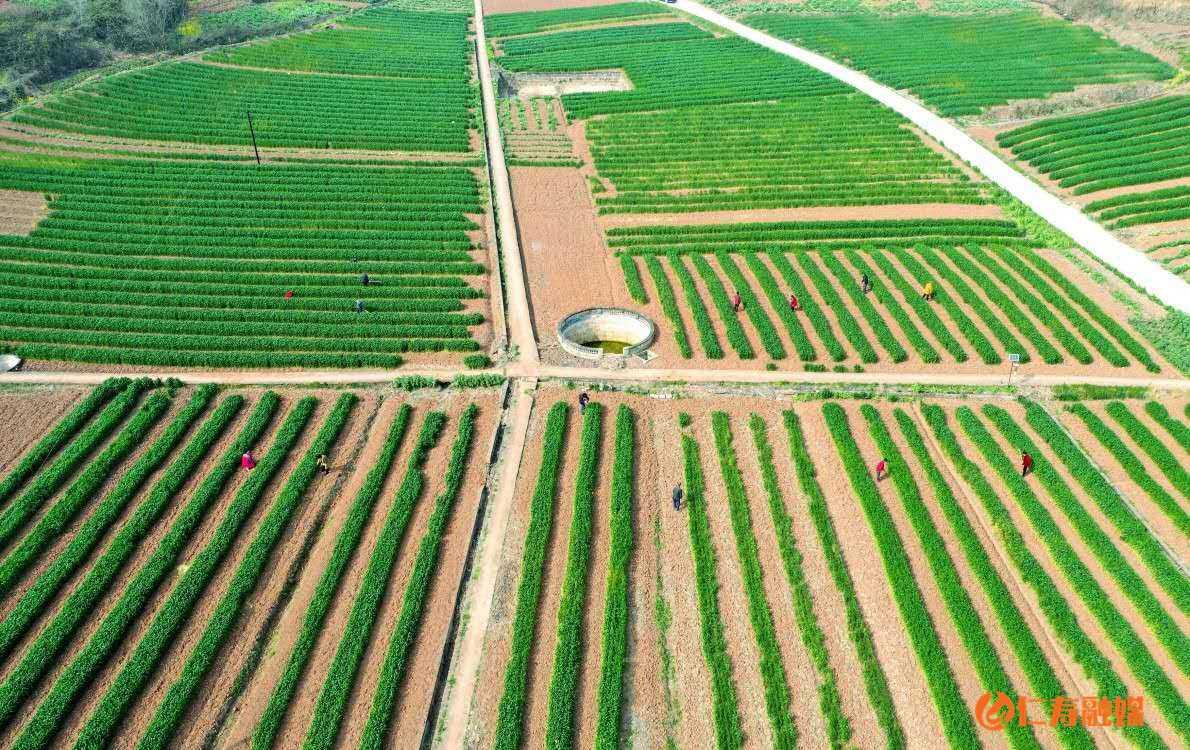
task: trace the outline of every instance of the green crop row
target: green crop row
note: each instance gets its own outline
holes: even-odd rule
[[[1160,471],[1185,498],[1190,499],[1190,476],[1185,467],[1185,462],[1178,460],[1169,450],[1122,402],[1115,401],[1106,405],[1106,411],[1128,434],[1135,443],[1153,462]]]
[[[892,265],[892,253],[873,251],[872,256],[875,261],[894,281],[908,300],[913,304],[935,335],[958,361],[967,361],[967,354],[929,305],[925,305],[906,278]],[[947,312],[956,327],[976,350],[984,364],[998,364],[1002,361],[992,344],[957,303],[954,297],[938,282],[936,292],[939,303]],[[931,274],[924,269],[919,261],[908,253],[899,253],[895,257],[913,277],[920,287],[935,280]]]
[[[1062,355],[1037,328],[1018,306],[1012,297],[997,285],[979,265],[960,252],[944,252],[927,251],[923,249],[921,253],[924,260],[939,269],[945,269],[944,273],[952,284],[961,283],[956,289],[965,288],[964,296],[967,300],[980,298],[940,257],[945,256],[979,289],[987,295],[991,304],[1003,314],[1034,348],[1046,364],[1056,364],[1063,361]],[[1011,337],[1011,333],[1001,326],[1001,340],[1005,342],[1005,336]],[[996,317],[988,310],[985,321]]]
[[[852,728],[842,708],[837,675],[829,659],[825,635],[814,611],[812,593],[802,564],[803,556],[798,549],[791,518],[786,508],[764,420],[755,413],[748,420],[757,452],[763,482],[783,564],[790,587],[794,611],[802,642],[812,661],[818,676],[819,705],[826,725],[830,747],[834,750],[845,747],[852,736]]]
[[[619,257],[619,262],[624,276],[627,289],[631,298],[636,302],[640,304],[648,304],[648,298],[639,271],[633,258],[630,255],[622,254]]]
[[[1190,453],[1190,428],[1172,416],[1163,404],[1155,401],[1150,401],[1145,404],[1145,411],[1152,419],[1163,427],[1187,453]],[[1190,530],[1186,531],[1190,535]]]
[[[863,363],[876,363],[879,358],[859,325],[823,272],[807,253],[797,253],[796,257],[799,264],[806,273],[822,298],[825,305],[834,312],[843,334],[854,348]],[[774,260],[785,257],[773,253]],[[781,264],[778,260],[777,265],[781,269]]]
[[[819,257],[835,277],[867,321],[878,341],[892,356],[894,362],[902,362],[908,358],[908,354],[869,298],[854,282],[854,278],[834,254],[823,254]],[[919,330],[914,322],[888,289],[855,252],[851,251],[845,254],[860,273],[867,273],[872,282],[873,295],[894,318],[912,347],[927,364],[941,362],[938,352]],[[911,294],[909,300],[918,299]]]
[[[1098,696],[1112,698],[1128,696],[1128,690],[1100,648],[1081,626],[1059,588],[1030,550],[999,495],[985,477],[985,470],[966,457],[940,406],[930,404],[922,407],[924,417],[933,430],[936,439],[962,479],[971,487],[993,521],[995,529],[1003,543],[1002,548],[1037,598],[1039,608],[1061,644],[1088,677],[1096,683]],[[962,406],[958,412],[958,419],[980,451],[999,455],[1000,461],[994,463],[1001,478],[1017,477],[1015,471],[970,409]],[[1122,728],[1125,737],[1142,748],[1164,748],[1164,743],[1150,726]],[[1032,495],[1026,485],[1023,492]]]
[[[956,497],[951,481],[937,466],[912,417],[902,409],[897,408],[895,416],[905,440],[930,484],[936,501],[962,549],[969,568],[978,581],[1035,697],[1048,701],[1064,694],[1064,690],[1038,641],[989,555],[965,510]],[[945,551],[930,518],[918,508],[910,512],[915,528],[921,522],[920,538],[933,567],[935,557],[940,562]],[[996,675],[995,651],[976,657],[974,652],[984,652],[984,647],[974,642],[968,646],[985,687],[993,691],[993,685],[1009,683]],[[1062,745],[1070,750],[1091,748],[1095,746],[1085,726],[1060,724],[1054,728]],[[1013,744],[1026,745],[1031,735],[1023,731],[1018,724],[1005,727]],[[974,621],[957,628],[963,639],[981,640]],[[878,446],[889,455],[899,455],[876,431],[873,421],[872,431]],[[946,443],[946,450],[957,451],[957,444]],[[948,584],[949,596],[959,596]],[[936,569],[935,576],[950,578],[944,571],[940,576]]]
[[[261,399],[240,434],[192,496],[151,555],[86,644],[55,681],[41,705],[26,725],[23,734],[30,746],[42,746],[51,739],[82,690],[90,684],[95,671],[109,659],[160,584],[174,571],[177,559],[239,465],[241,455],[254,445],[271,421],[280,399],[269,391]],[[9,717],[34,688],[100,600],[110,590],[120,570],[199,465],[203,451],[196,450],[180,459],[121,530],[102,556],[91,567],[82,583],[73,591],[52,622],[44,629],[0,688],[0,717]],[[206,436],[212,443],[217,435]]]
[[[789,308],[788,302],[772,275],[756,254],[748,253],[742,257],[757,280],[771,307],[783,323],[801,361],[816,361],[817,353],[797,318],[796,313]],[[737,268],[728,254],[719,254],[719,263],[729,270]],[[732,278],[739,277],[740,283],[744,284],[742,275],[736,269]],[[807,298],[802,309],[813,307],[812,301]]]
[[[811,296],[809,291],[784,254],[775,252],[768,255],[781,277],[798,298],[800,303],[817,335],[833,361],[838,362],[846,359],[846,352],[834,333],[827,317]],[[756,275],[762,278],[768,274],[759,255],[754,253],[748,253],[744,256]]]
[[[400,614],[391,634],[380,674],[377,680],[373,701],[360,743],[361,749],[378,750],[387,746],[388,729],[396,706],[397,693],[403,683],[409,664],[409,655],[424,615],[425,604],[438,562],[438,556],[450,516],[458,497],[471,448],[478,406],[471,404],[462,414],[446,471],[443,490],[436,499],[426,532],[419,543],[412,571],[403,596]]]
[[[135,405],[142,391],[152,386],[148,379],[138,379],[125,387],[83,431],[63,449],[59,455],[20,495],[16,496],[0,514],[0,548],[9,545],[22,530],[26,522],[69,480],[88,457],[124,420]],[[157,411],[153,418],[160,416]]]
[[[568,405],[560,400],[550,409],[541,442],[543,447],[541,463],[530,506],[530,518],[523,549],[521,575],[517,590],[516,609],[511,633],[510,654],[506,668],[493,746],[499,750],[516,750],[521,746],[529,662],[534,643],[534,634],[539,615],[539,603],[544,573],[545,558],[553,524],[553,509],[559,476],[568,415]]]
[[[766,353],[774,360],[780,360],[786,358],[786,351],[779,335],[751,287],[728,253],[716,253],[717,261],[745,304],[745,311],[759,335]],[[784,308],[782,304],[779,309]]]
[[[626,2],[614,4],[587,7],[516,13],[502,13],[486,16],[484,20],[487,34],[497,37],[530,34],[562,28],[603,23],[614,20],[637,20],[652,16],[670,15],[670,10],[653,3],[641,2]]]
[[[688,435],[682,434],[681,441],[684,459],[685,507],[691,544],[700,622],[701,643],[709,674],[716,743],[719,749],[740,747],[744,740],[737,694],[732,675],[732,667],[718,600],[719,587],[716,558],[706,506],[707,500],[698,443]]]
[[[669,255],[668,260],[682,287],[686,303],[693,317],[703,351],[709,359],[721,359],[725,356],[712,322],[687,266],[680,255]]]
[[[138,412],[129,418],[120,431],[96,458],[86,465],[53,505],[47,510],[0,564],[0,593],[7,593],[15,583],[17,578],[57,537],[63,533],[82,508],[89,502],[125,458],[142,445],[157,422],[171,406],[170,396],[162,392],[156,392],[149,395]],[[180,430],[169,433],[180,437]],[[191,413],[190,420],[198,414]]]
[[[656,256],[645,256],[643,260],[655,287],[658,300],[664,314],[669,322],[681,356],[685,359],[690,359],[693,353],[685,326],[671,285],[660,262]]]
[[[128,385],[130,381],[126,378],[110,378],[94,388],[67,414],[58,421],[54,426],[16,465],[0,483],[0,502],[7,500],[23,483],[27,479],[39,470],[52,455],[76,434],[99,409],[105,402]]]
[[[797,745],[798,732],[792,712],[788,679],[771,611],[765,593],[764,576],[744,483],[736,459],[729,419],[725,412],[716,412],[711,415],[720,467],[725,486],[745,594],[747,598],[749,615],[759,654],[759,671],[764,690],[764,701],[773,735],[773,747],[792,749]]]
[[[807,451],[805,436],[798,415],[791,410],[782,413],[789,442],[791,457],[802,493],[806,496],[808,513],[812,521],[832,579],[844,602],[846,613],[848,634],[856,650],[869,703],[884,734],[887,748],[906,748],[906,737],[894,706],[887,678],[878,660],[871,632],[859,604],[853,580],[847,567],[825,497],[817,478],[817,471]]]
[[[252,737],[253,750],[267,750],[273,747],[290,703],[313,652],[349,563],[355,553],[405,434],[412,410],[408,404],[403,404],[396,414],[375,462],[369,471],[343,523],[330,556],[316,586],[305,614],[297,640]]]
[[[599,464],[603,409],[600,404],[592,403],[584,409],[573,505],[556,627],[557,637],[548,692],[545,743],[547,749],[564,750],[574,746],[578,683],[583,667],[583,623],[591,552],[595,495]]]
[[[599,750],[615,750],[620,747],[621,731],[624,707],[624,681],[629,629],[629,576],[634,544],[633,533],[633,507],[635,499],[635,458],[636,442],[634,413],[625,405],[619,405],[615,425],[615,451],[611,485],[609,555],[605,594],[600,656],[600,665],[594,745]]]
[[[696,270],[703,281],[725,329],[728,341],[741,359],[754,359],[755,355],[751,343],[740,322],[721,280],[703,255],[694,255],[690,257]],[[753,306],[757,304],[754,295],[751,295]],[[742,296],[746,290],[736,290]]]
[[[279,429],[270,448],[240,487],[207,545],[191,559],[113,683],[94,708],[76,739],[76,748],[105,746],[155,671],[159,662],[171,647],[178,632],[185,623],[241,532],[312,417],[317,403],[313,397],[305,397],[294,406]],[[41,744],[40,731],[32,731],[38,724],[34,721],[17,742],[17,746],[30,748]],[[47,699],[37,713],[42,713],[48,705],[57,714],[57,706]]]
[[[983,322],[997,339],[1010,351],[1020,353],[1022,362],[1029,362],[1029,354],[1012,333],[991,311],[986,304],[956,272],[932,255],[932,251],[919,246],[915,249],[930,266],[928,272],[916,256],[908,252],[898,254],[897,258],[921,286],[932,280],[934,273],[951,285],[959,299],[963,300]],[[1002,360],[992,343],[983,335],[949,293],[942,291],[941,302],[956,325],[976,350],[985,364],[999,364]],[[879,264],[884,254],[875,256]]]
[[[956,412],[960,423],[1019,505],[1071,587],[1107,634],[1108,638],[1119,651],[1147,695],[1170,721],[1176,731],[1183,736],[1190,736],[1190,713],[1168,677],[1155,660],[1132,626],[1117,608],[1086,565],[1078,556],[1049,511],[983,425],[969,408],[963,406]],[[1064,495],[1053,495],[1057,482],[1046,482],[1054,501],[1066,506]],[[1034,466],[1038,474],[1043,477],[1050,471],[1043,461]],[[1110,555],[1110,551],[1101,546],[1092,548],[1097,555]],[[988,406],[984,411],[995,420],[996,408]],[[1112,573],[1118,580],[1126,575],[1112,569]],[[1110,540],[1103,538],[1104,543],[1110,546]],[[1080,527],[1080,535],[1087,533]]]
[[[901,293],[904,299],[935,338],[957,362],[965,362],[969,359],[966,351],[934,310],[932,305],[921,296],[893,265],[888,255],[871,249],[867,252],[886,277],[890,279]],[[954,318],[954,324],[970,336],[970,331],[975,330],[966,317],[946,292],[936,287],[937,302]],[[853,252],[846,254],[854,266],[861,262],[859,253]],[[897,308],[894,298],[894,305],[889,308],[895,312]],[[987,348],[990,353],[990,343]]]
[[[1190,582],[1128,505],[1117,489],[1104,477],[1062,427],[1045,409],[1033,402],[1025,402],[1026,419],[1038,435],[1056,454],[1120,534],[1119,538],[1130,546],[1149,569],[1154,579],[1165,591],[1184,614],[1190,614]],[[1073,404],[1068,408],[1083,420],[1094,435],[1109,448],[1133,478],[1148,479],[1144,472],[1133,474],[1140,465],[1133,455],[1099,419],[1082,404]],[[1155,619],[1149,623],[1157,635],[1178,633],[1164,628],[1173,622],[1166,622],[1156,600],[1146,596],[1148,589],[1135,577],[1130,577],[1130,584],[1138,587],[1136,591],[1126,590],[1130,598],[1142,597],[1145,601],[1136,603],[1139,609]],[[1104,563],[1114,576],[1132,570],[1122,559],[1113,556],[1113,561]],[[1190,535],[1190,520],[1183,511],[1181,530]],[[1038,475],[1044,480],[1059,480],[1047,471]],[[1101,545],[1107,538],[1101,534],[1095,534]],[[1089,517],[1083,516],[1081,524],[1087,525]],[[1182,644],[1178,647],[1190,650],[1190,644]],[[1014,434],[1019,434],[1014,425],[1009,425]],[[1004,416],[998,413],[997,417],[1002,420]],[[1118,570],[1114,565],[1124,565]]]
[[[331,663],[317,699],[310,725],[303,743],[303,750],[326,749],[335,746],[350,696],[358,675],[358,671],[375,624],[395,561],[414,509],[425,485],[424,464],[431,449],[437,444],[447,419],[445,413],[436,411],[426,415],[400,485],[373,550]]]
[[[864,512],[883,561],[885,574],[938,712],[944,733],[952,747],[977,747],[979,743],[971,713],[960,692],[948,658],[921,593],[897,529],[853,437],[846,413],[838,403],[829,402],[823,406],[823,415],[855,494]],[[894,459],[889,471],[902,497],[917,490],[906,485],[913,481],[908,471],[899,471]]]
[[[221,648],[231,634],[249,596],[256,587],[269,559],[305,496],[317,473],[316,457],[329,451],[339,437],[358,398],[354,393],[341,394],[305,454],[292,471],[258,527],[254,538],[248,547],[200,638],[183,667],[181,674],[167,690],[137,746],[138,750],[167,747],[172,740],[201,683],[215,662]]]

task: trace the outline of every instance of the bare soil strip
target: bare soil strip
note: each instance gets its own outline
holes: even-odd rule
[[[4,476],[18,463],[20,458],[50,430],[69,409],[90,391],[86,388],[49,388],[31,387],[0,391],[0,476]]]

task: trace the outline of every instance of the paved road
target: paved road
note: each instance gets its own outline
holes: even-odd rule
[[[1059,229],[1102,260],[1120,271],[1169,306],[1190,314],[1190,285],[1141,253],[1118,239],[1075,207],[1067,204],[1007,164],[956,126],[909,98],[863,74],[818,54],[747,26],[691,0],[676,0],[676,8],[709,21],[762,46],[805,63],[865,93],[904,116]]]
[[[491,75],[481,0],[475,0],[474,22],[477,51],[477,65],[481,86],[489,165],[494,193],[493,197],[504,275],[506,311],[511,343],[517,347],[517,354],[524,363],[538,362],[538,353],[529,309],[527,289],[507,168],[497,114],[494,86]]]

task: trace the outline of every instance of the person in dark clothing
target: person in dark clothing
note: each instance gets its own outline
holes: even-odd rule
[[[1022,451],[1021,457],[1022,473],[1022,477],[1026,476],[1032,471],[1034,462],[1033,458],[1028,452]]]
[[[355,312],[359,313],[363,313],[365,310],[365,302],[361,299],[357,299],[355,303]]]
[[[590,399],[588,393],[585,391],[579,394],[578,401],[580,408],[580,414],[585,413],[585,409]]]
[[[363,273],[361,277],[361,284],[364,286],[368,286],[370,283],[370,279],[369,274]]]
[[[330,469],[328,463],[326,453],[320,453],[316,459],[316,469],[324,475],[328,474]]]
[[[675,510],[680,510],[683,497],[683,492],[680,485],[675,485],[672,495],[673,506]]]
[[[866,272],[861,275],[861,290],[865,295],[870,291],[871,287],[871,283],[869,278]]]

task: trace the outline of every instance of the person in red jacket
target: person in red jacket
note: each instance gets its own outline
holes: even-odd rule
[[[800,305],[798,299],[795,294],[791,293],[789,299],[789,304],[792,311],[796,311],[800,310]]]
[[[1022,451],[1021,457],[1022,473],[1022,477],[1027,476],[1032,471],[1034,462],[1033,458],[1028,452]]]
[[[251,450],[249,450],[242,455],[241,462],[241,467],[246,470],[251,470],[258,464]]]
[[[740,295],[737,290],[734,294],[732,302],[734,311],[738,313],[739,311],[743,309],[743,303]]]
[[[876,473],[876,480],[879,481],[888,475],[886,459],[882,456],[875,465]]]

